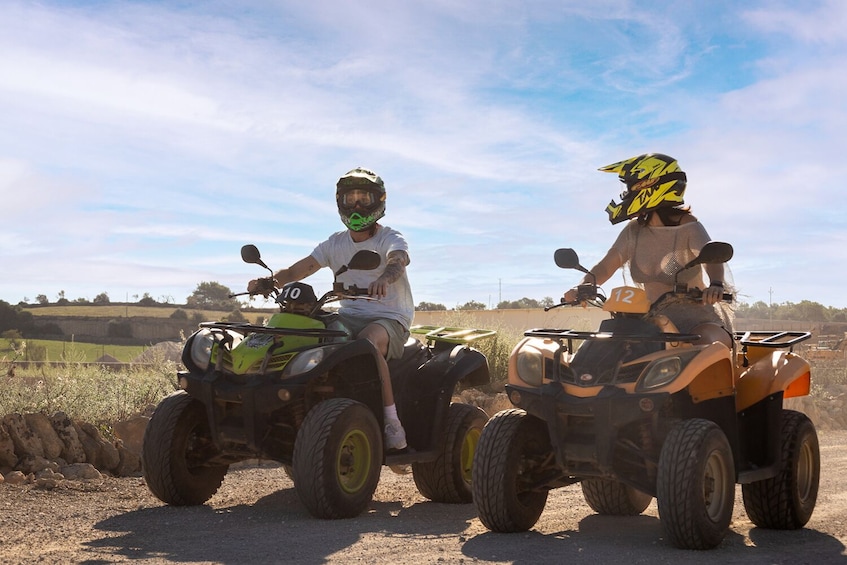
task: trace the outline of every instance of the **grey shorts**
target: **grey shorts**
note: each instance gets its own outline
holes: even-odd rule
[[[351,330],[352,334],[356,336],[366,327],[371,324],[378,324],[384,328],[388,334],[389,338],[388,352],[386,358],[388,360],[402,357],[404,346],[410,335],[409,330],[405,328],[403,324],[396,320],[384,318],[365,318],[358,316],[338,315],[344,325]]]

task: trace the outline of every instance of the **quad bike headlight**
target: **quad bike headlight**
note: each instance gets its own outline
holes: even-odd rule
[[[287,378],[301,374],[312,370],[318,365],[333,351],[338,347],[328,346],[326,347],[320,347],[301,352],[294,357],[285,367],[282,374],[282,378]]]
[[[532,386],[539,386],[543,383],[545,358],[552,358],[559,345],[552,342],[534,339],[536,340],[528,340],[523,343],[518,345],[513,353],[516,360],[516,364],[517,376],[525,383]]]
[[[211,330],[204,328],[195,333],[191,339],[190,348],[190,358],[193,364],[199,369],[204,371],[208,368],[211,357],[211,351],[215,340]]]
[[[231,331],[215,331],[208,328],[203,328],[195,333],[191,338],[190,343],[186,346],[190,348],[188,352],[191,361],[196,368],[202,371],[206,371],[211,363],[212,351],[216,342],[219,343],[229,342],[230,349],[236,347],[242,340],[244,336],[239,333]]]
[[[666,385],[671,382],[679,376],[692,359],[696,356],[697,352],[688,353],[659,359],[650,364],[636,386],[636,390],[641,391],[645,391],[655,389]]]

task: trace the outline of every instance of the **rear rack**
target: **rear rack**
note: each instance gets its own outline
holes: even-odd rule
[[[745,346],[775,348],[791,348],[796,344],[811,338],[811,333],[798,331],[761,330],[759,331],[738,331],[734,332],[734,337],[741,345]]]
[[[441,342],[455,344],[466,344],[496,334],[495,330],[461,328],[426,325],[415,325],[410,328],[410,333],[418,335],[423,335],[427,342]]]

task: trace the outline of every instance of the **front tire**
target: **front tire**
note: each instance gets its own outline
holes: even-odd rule
[[[472,501],[472,470],[473,460],[482,430],[488,419],[487,414],[480,408],[460,403],[452,403],[448,410],[445,436],[442,441],[441,452],[436,460],[427,462],[417,462],[412,464],[413,478],[420,493],[425,497],[435,502],[448,503],[468,503]]]
[[[312,408],[306,416],[296,438],[293,456],[294,483],[298,496],[311,514],[319,518],[334,519],[355,517],[363,512],[370,503],[379,479],[382,459],[382,434],[376,419],[370,410],[363,404],[349,399],[339,398],[324,401]]]
[[[184,391],[177,391],[163,399],[154,411],[145,431],[142,450],[143,476],[148,487],[155,496],[165,503],[178,506],[203,504],[217,492],[228,469],[228,465],[208,465],[208,460],[218,452],[211,437],[204,405]]]
[[[726,534],[732,517],[735,492],[735,478],[733,458],[729,443],[723,431],[712,421],[701,419],[690,419],[677,423],[670,431],[661,450],[657,478],[657,502],[660,519],[667,537],[672,544],[682,549],[709,549],[718,545]]]
[[[613,515],[620,516],[639,515],[648,507],[653,497],[621,482],[611,480],[590,478],[580,481],[585,500],[594,511],[602,515]]]
[[[810,519],[816,504],[820,475],[820,448],[814,426],[806,415],[796,411],[784,410],[782,414],[781,435],[781,468],[779,474],[769,479],[742,485],[743,502],[748,516],[754,524],[760,527],[774,529],[798,529],[803,527]]]
[[[488,421],[481,434],[473,465],[473,500],[481,522],[489,529],[496,532],[516,532],[529,530],[538,520],[546,504],[548,493],[547,489],[536,484],[537,471],[552,459],[552,450],[546,425],[543,421],[529,415],[522,409],[509,409],[500,412]]]

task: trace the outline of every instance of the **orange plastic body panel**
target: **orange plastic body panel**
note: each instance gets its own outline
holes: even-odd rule
[[[738,411],[745,409],[774,393],[785,390],[784,397],[793,397],[807,395],[810,389],[810,365],[806,360],[793,353],[785,351],[772,351],[770,355],[759,355],[757,361],[749,366],[740,376],[736,386],[737,392],[736,407]]]

